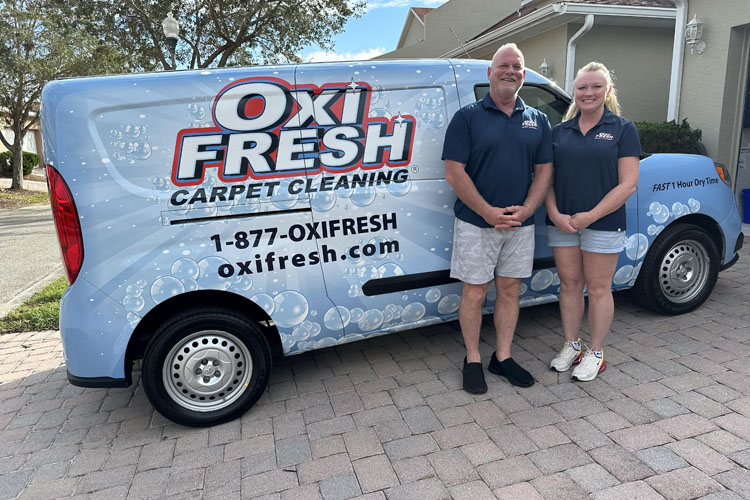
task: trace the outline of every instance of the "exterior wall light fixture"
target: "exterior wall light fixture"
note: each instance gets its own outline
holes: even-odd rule
[[[542,76],[547,77],[549,76],[550,67],[545,58],[539,68],[539,71]]]
[[[706,48],[706,42],[702,40],[704,23],[697,20],[697,15],[694,15],[693,19],[688,23],[685,31],[686,43],[691,49],[691,54],[694,53],[702,54]]]

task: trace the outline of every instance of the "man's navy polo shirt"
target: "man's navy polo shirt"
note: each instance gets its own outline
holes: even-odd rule
[[[484,99],[461,108],[453,117],[447,129],[442,156],[442,160],[452,160],[466,165],[465,170],[484,199],[493,207],[504,207],[523,204],[533,177],[534,164],[548,163],[552,161],[551,127],[546,114],[527,106],[519,96],[512,114],[508,116],[498,108],[488,93]],[[453,208],[457,218],[479,227],[492,227],[458,198]],[[522,225],[532,225],[535,218],[529,217]]]
[[[604,113],[599,122],[584,135],[581,132],[578,121],[580,114],[574,118],[557,125],[552,132],[554,153],[554,190],[559,213],[570,215],[591,210],[619,183],[618,166],[619,157],[641,156],[641,149],[636,127],[632,122],[613,113],[605,107]],[[588,228],[596,230],[609,231],[626,230],[626,214],[624,205],[617,210],[592,223]],[[547,217],[547,223],[551,225],[551,221]]]

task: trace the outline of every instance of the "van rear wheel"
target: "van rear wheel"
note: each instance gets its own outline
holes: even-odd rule
[[[268,383],[271,365],[270,347],[259,327],[253,322],[231,310],[220,308],[203,308],[171,318],[160,327],[146,349],[143,362],[142,379],[147,396],[155,408],[167,418],[181,425],[200,427],[213,425],[231,420],[243,414],[261,397]]]

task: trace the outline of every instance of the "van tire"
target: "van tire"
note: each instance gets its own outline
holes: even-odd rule
[[[633,290],[634,299],[641,305],[661,314],[672,315],[682,314],[698,308],[710,295],[717,281],[720,261],[720,255],[717,245],[706,230],[698,226],[685,223],[674,223],[663,230],[653,243],[644,260]]]
[[[145,392],[154,407],[165,417],[179,424],[194,427],[205,427],[235,419],[251,408],[264,392],[268,383],[271,367],[271,355],[268,343],[260,329],[254,322],[230,309],[215,307],[203,307],[171,318],[161,325],[146,348],[143,362],[142,379]]]

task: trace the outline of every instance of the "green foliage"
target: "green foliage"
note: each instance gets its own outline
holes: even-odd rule
[[[20,332],[46,330],[55,330],[59,328],[59,301],[68,284],[66,278],[62,277],[48,285],[22,305],[0,320],[0,333]]]
[[[38,105],[43,87],[48,81],[64,77],[97,74],[122,70],[128,57],[116,44],[105,43],[107,30],[104,13],[95,7],[100,2],[72,2],[68,0],[15,0],[10,2],[0,1],[0,108],[6,112],[4,117],[11,134],[7,136],[0,131],[0,141],[9,151],[19,151],[25,134],[38,119]]]
[[[12,174],[12,152],[7,151],[0,154],[0,177],[10,177]],[[23,152],[23,175],[25,176],[30,174],[35,166],[39,164],[40,157],[37,154],[29,152]]]
[[[103,0],[98,2],[79,2],[95,5],[113,25],[104,36],[111,37],[124,53],[138,55],[137,59],[131,61],[131,68],[139,70],[169,69],[171,63],[161,23],[170,10],[180,25],[180,35],[176,50],[178,67],[197,68],[218,67],[299,61],[298,52],[307,45],[316,44],[323,49],[332,49],[332,35],[342,32],[347,20],[359,16],[364,12],[365,0],[213,0],[197,2],[193,0]]]
[[[635,122],[644,154],[665,153],[682,153],[706,155],[706,150],[701,141],[702,133],[701,129],[692,129],[685,119],[679,125],[675,121],[654,123],[648,122]]]

